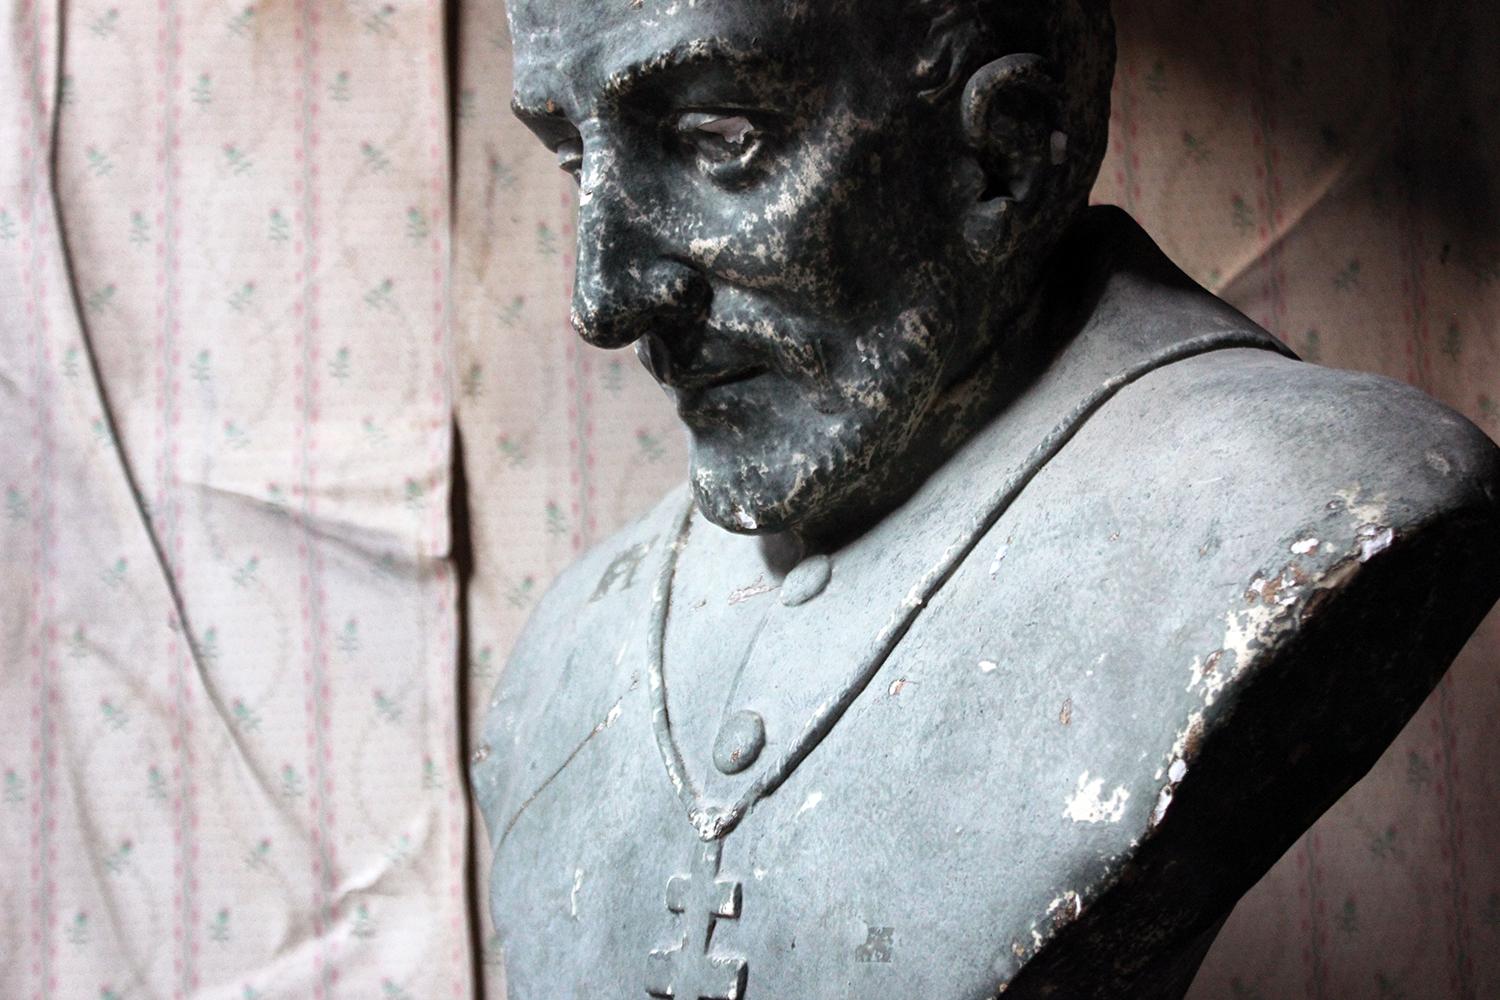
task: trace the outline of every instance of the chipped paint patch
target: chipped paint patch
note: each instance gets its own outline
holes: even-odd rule
[[[813,791],[807,796],[794,815],[794,819],[798,818],[816,808],[824,799],[824,794],[820,791]]]
[[[1123,787],[1116,787],[1107,798],[1103,793],[1105,781],[1102,777],[1092,777],[1086,770],[1079,777],[1074,793],[1065,800],[1064,817],[1076,823],[1117,823],[1123,818],[1125,806],[1131,794]]]
[[[575,869],[572,888],[570,894],[570,914],[572,918],[576,920],[579,916],[578,907],[578,897],[583,882],[584,872],[582,868]]]
[[[1302,555],[1306,555],[1315,551],[1320,544],[1320,540],[1315,537],[1306,537],[1295,542],[1290,546],[1290,550],[1293,554]]]
[[[1356,532],[1356,537],[1359,543],[1359,562],[1364,563],[1389,548],[1395,542],[1395,533],[1393,528],[1371,523],[1360,525]]]
[[[982,660],[978,662],[978,667],[981,673],[986,674],[992,673],[998,669],[998,663],[991,660]]]
[[[904,689],[909,682],[904,678],[898,678],[891,683],[888,690],[889,695],[892,697],[898,696]]]

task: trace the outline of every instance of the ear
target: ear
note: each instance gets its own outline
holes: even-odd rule
[[[975,72],[964,88],[960,108],[964,138],[983,176],[983,185],[965,219],[965,235],[972,254],[982,261],[1007,252],[1023,227],[1023,209],[1046,202],[1046,190],[1051,174],[1066,158],[1066,136],[1057,129],[1061,114],[1061,90],[1044,58],[1034,54],[1012,54],[988,63]]]

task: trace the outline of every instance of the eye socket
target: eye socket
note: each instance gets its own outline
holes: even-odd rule
[[[750,167],[765,143],[766,133],[743,113],[691,111],[680,114],[674,124],[677,135],[699,159],[701,165],[711,174],[722,176]]]

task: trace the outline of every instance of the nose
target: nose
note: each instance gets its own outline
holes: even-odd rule
[[[649,210],[608,183],[585,186],[580,197],[576,270],[570,320],[574,329],[586,342],[602,348],[624,348],[649,333],[670,337],[674,331],[692,329],[706,318],[711,289],[702,274],[669,254],[665,235],[659,232]]]

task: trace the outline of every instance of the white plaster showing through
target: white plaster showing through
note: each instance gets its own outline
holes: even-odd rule
[[[806,798],[798,809],[793,819],[796,819],[816,808],[824,799],[824,794],[820,791],[812,791]]]
[[[1131,793],[1123,787],[1116,787],[1106,799],[1103,793],[1105,778],[1091,777],[1087,770],[1079,776],[1075,792],[1065,800],[1064,816],[1076,823],[1117,823],[1122,819],[1126,803]]]
[[[992,673],[998,669],[998,663],[991,660],[981,660],[978,665],[980,672],[986,674]]]
[[[1360,545],[1360,552],[1359,559],[1361,563],[1367,562],[1372,558],[1387,549],[1395,542],[1395,532],[1392,528],[1374,524],[1367,524],[1361,526],[1356,532]]]
[[[575,869],[572,888],[570,894],[570,915],[576,920],[578,917],[578,896],[582,885],[584,874],[583,868]]]
[[[1291,552],[1298,555],[1306,555],[1311,553],[1316,550],[1319,544],[1319,540],[1315,537],[1308,537],[1293,543],[1290,548]]]

